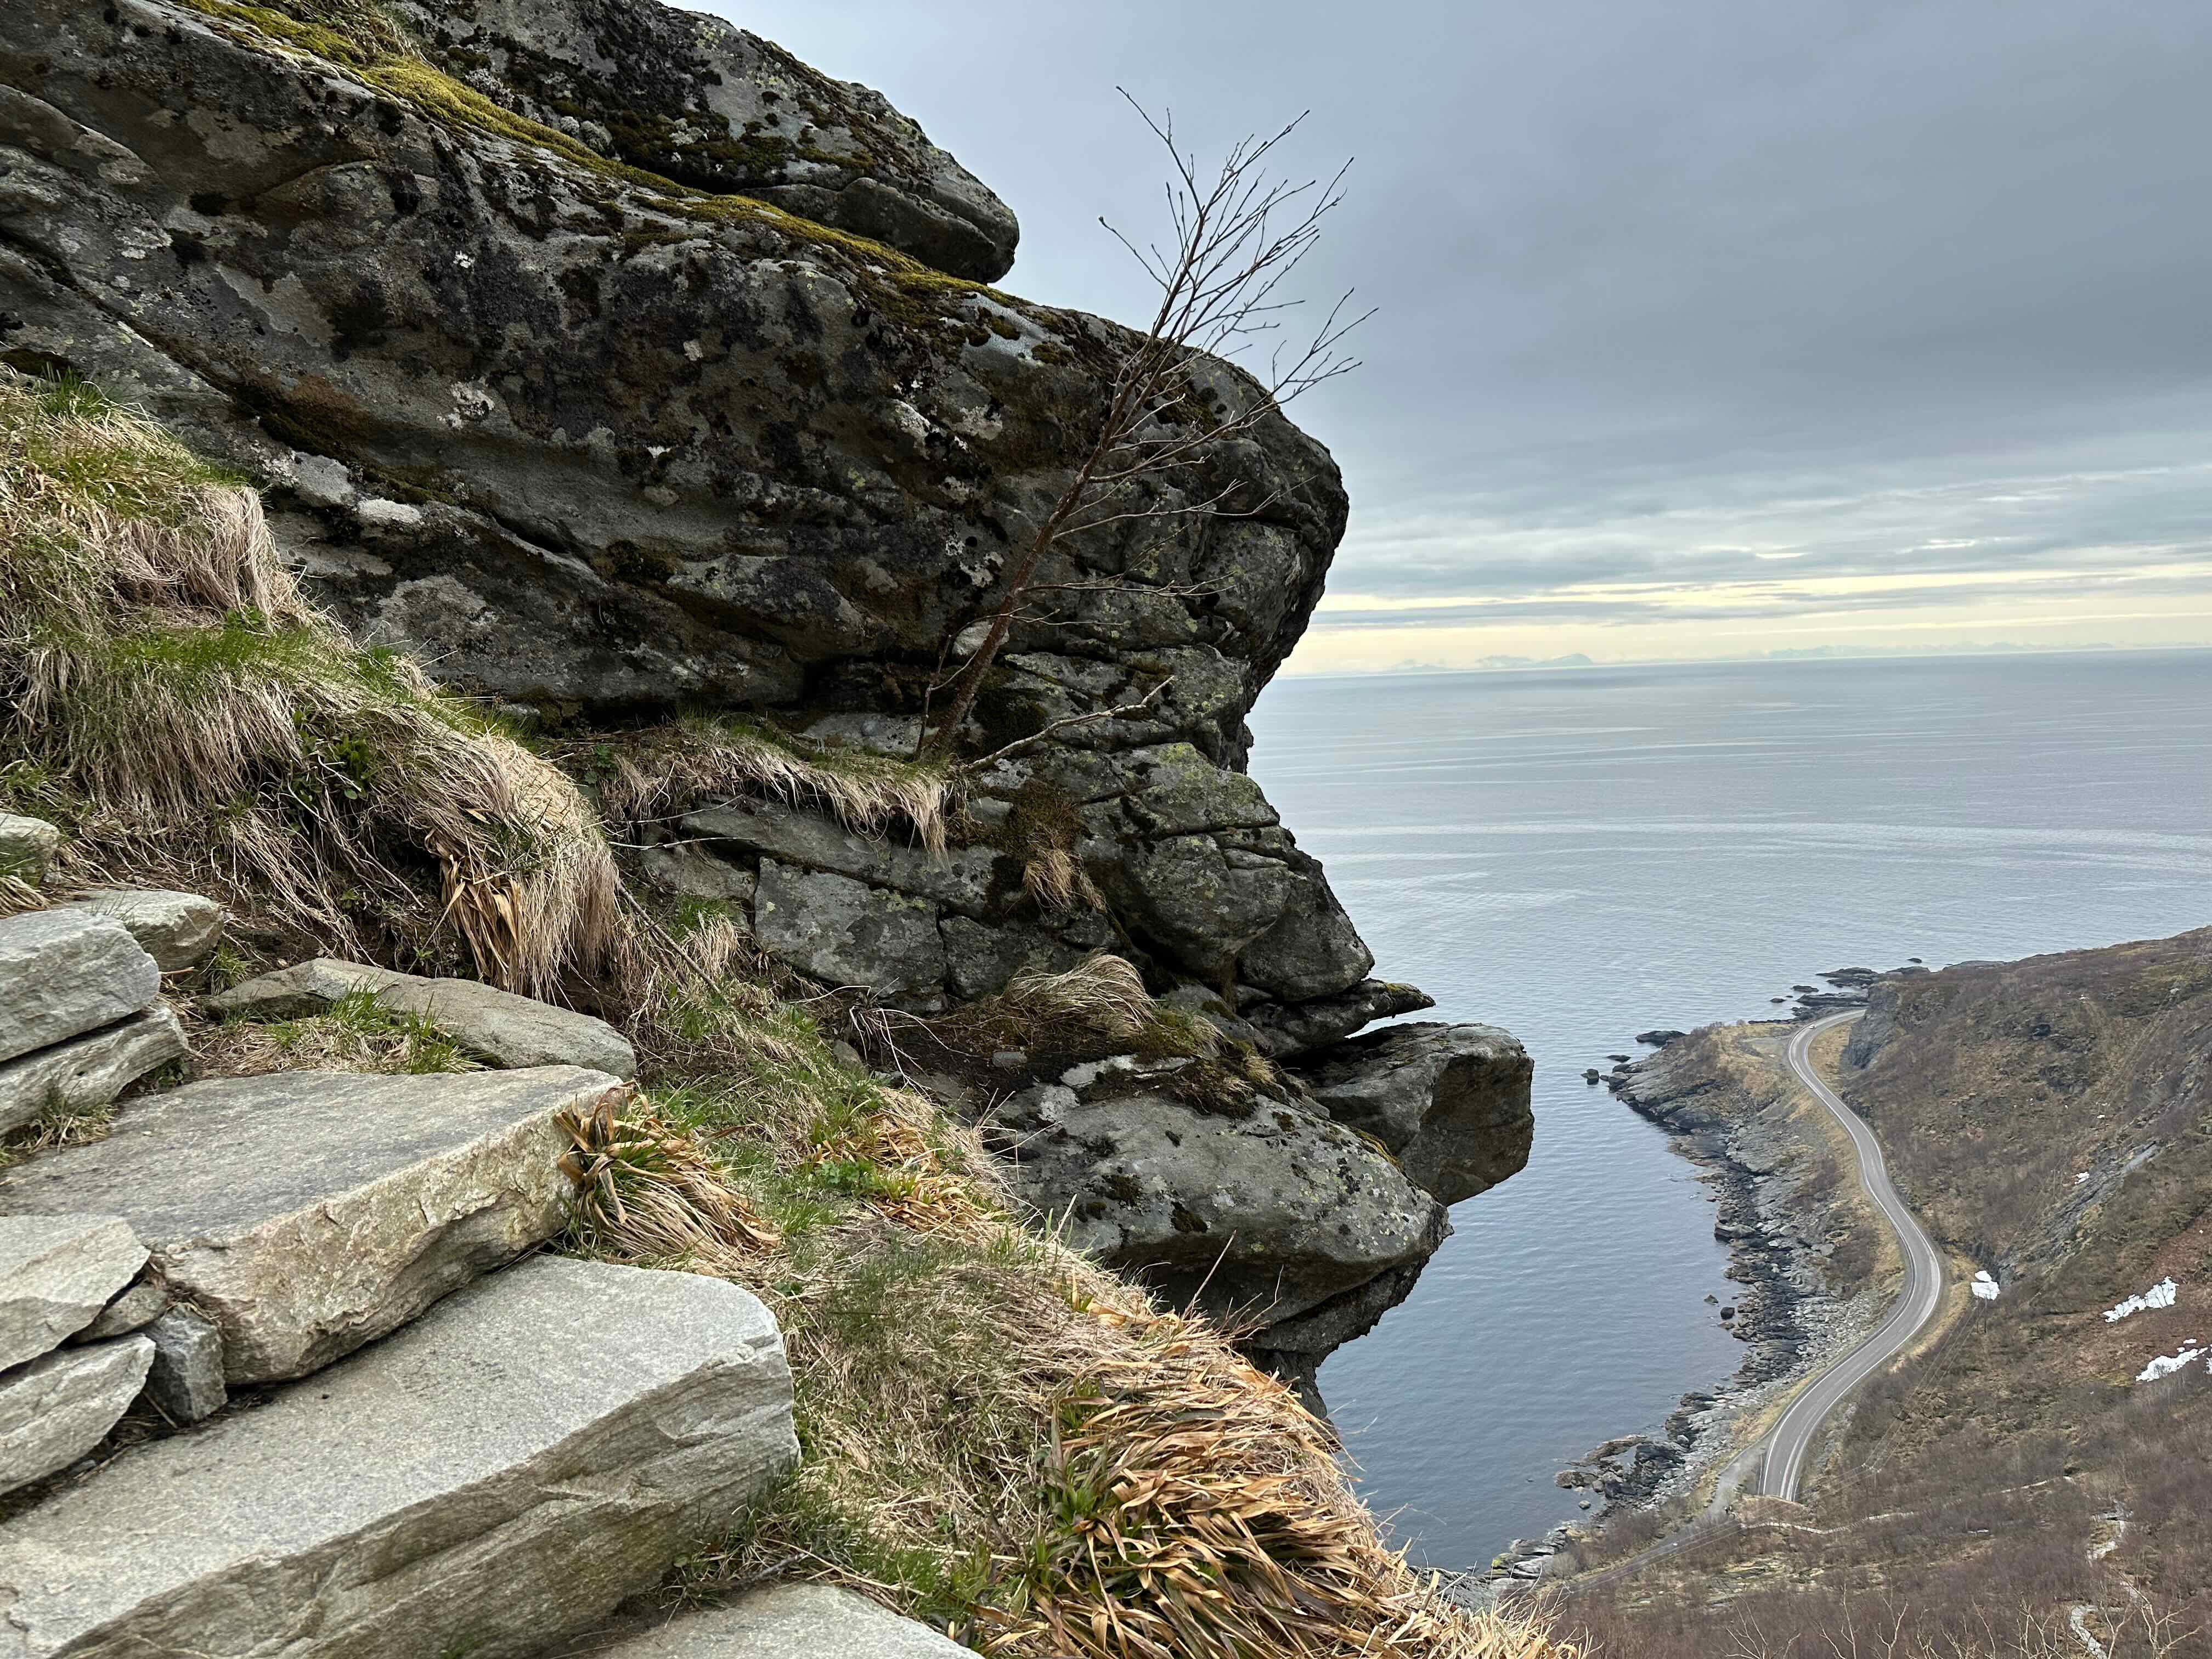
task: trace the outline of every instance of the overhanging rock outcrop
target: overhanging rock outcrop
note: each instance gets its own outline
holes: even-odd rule
[[[278,538],[359,639],[407,648],[446,681],[570,732],[744,710],[795,742],[904,757],[959,641],[1004,603],[1006,574],[1075,473],[1128,332],[980,286],[1012,257],[1012,215],[875,94],[821,77],[751,35],[641,0],[398,0],[385,10],[316,0],[246,8],[220,0],[17,0],[0,15],[0,363],[80,374],[266,482]],[[1363,1024],[1423,1006],[1419,992],[1386,982],[1322,871],[1247,775],[1249,710],[1307,626],[1349,510],[1334,463],[1235,368],[1205,362],[1198,375],[1217,409],[1260,414],[1139,487],[1127,515],[1058,544],[962,736],[974,769],[941,857],[853,830],[819,799],[683,799],[629,826],[644,872],[727,906],[787,969],[924,1014],[994,994],[1024,969],[1062,969],[1101,949],[1127,957],[1157,994],[1204,1001],[1225,1032],[1297,1067],[1316,1064]],[[1442,1227],[1434,1195],[1464,1181],[1351,1139],[1409,1194],[1403,1238],[1298,1313],[1308,1353],[1400,1297]],[[1333,1129],[1291,1077],[1285,1107]]]

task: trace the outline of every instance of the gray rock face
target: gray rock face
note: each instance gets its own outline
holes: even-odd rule
[[[0,878],[10,878],[34,889],[44,884],[64,838],[58,828],[45,820],[0,811]]]
[[[917,1013],[942,1011],[946,967],[937,908],[927,900],[871,886],[842,876],[805,871],[764,859],[755,901],[755,933],[763,949],[825,985],[870,987],[891,1005]]]
[[[1259,1328],[1253,1344],[1268,1350],[1304,1346],[1297,1323],[1382,1276],[1426,1260],[1449,1231],[1442,1206],[1351,1131],[1285,1102],[1261,1097],[1247,1116],[1233,1117],[1200,1110],[1170,1094],[1179,1064],[1121,1060],[1075,1068],[1063,1083],[1026,1090],[994,1109],[981,1123],[987,1141],[1012,1162],[1014,1188],[1036,1210],[1066,1217],[1069,1242],[1113,1265],[1139,1275],[1179,1304],[1193,1302],[1230,1324]]]
[[[411,647],[443,677],[477,690],[611,713],[689,704],[760,706],[857,726],[910,723],[943,644],[991,611],[1000,575],[1068,473],[1081,412],[1097,406],[1127,335],[1109,325],[906,270],[805,222],[699,204],[598,167],[590,143],[702,187],[751,189],[808,214],[890,234],[885,193],[988,229],[994,211],[889,112],[726,27],[638,0],[418,0],[405,12],[431,59],[493,100],[574,131],[533,150],[443,117],[341,65],[289,57],[246,27],[158,0],[121,0],[113,22],[68,0],[24,0],[0,19],[0,145],[14,146],[0,297],[10,358],[62,364],[149,407],[197,445],[292,487],[274,521],[328,602],[365,639]],[[1156,487],[1160,506],[1229,495],[1259,505],[1249,515],[1171,516],[1065,543],[1043,575],[1065,601],[1018,630],[976,714],[979,746],[1164,690],[1143,716],[1088,727],[997,770],[981,792],[1005,811],[1025,785],[1057,811],[1096,815],[1085,863],[1127,871],[1116,919],[1160,971],[1216,985],[1238,953],[1278,999],[1334,994],[1364,978],[1367,957],[1333,896],[1243,771],[1250,705],[1304,629],[1346,519],[1346,499],[1326,451],[1277,415]],[[981,925],[1048,926],[1000,880],[982,914],[957,860],[918,896]],[[766,848],[778,863],[885,884],[792,846]],[[1257,394],[1225,368],[1208,382],[1231,405]],[[209,106],[227,112],[220,139],[197,126]]]
[[[416,27],[431,60],[520,113],[576,135],[626,162],[701,190],[758,197],[799,216],[879,240],[953,275],[993,282],[1011,269],[1019,229],[1012,211],[875,91],[823,76],[773,44],[708,15],[590,0],[408,0],[400,11]]]
[[[190,1309],[176,1309],[160,1316],[144,1329],[155,1350],[146,1381],[146,1391],[155,1404],[175,1424],[196,1423],[220,1410],[227,1402],[222,1336],[218,1327]]]
[[[200,895],[158,890],[93,890],[71,902],[70,908],[82,908],[118,921],[152,957],[165,975],[194,968],[210,955],[221,939],[224,920],[222,906]]]
[[[465,1048],[494,1066],[512,1069],[550,1066],[577,1066],[628,1080],[636,1075],[637,1060],[629,1042],[605,1021],[470,980],[422,978],[372,965],[318,958],[258,977],[204,1000],[215,1013],[273,1021],[325,1012],[348,995],[366,990],[388,1009],[420,1015],[448,1034]]]
[[[848,1590],[820,1584],[772,1585],[745,1595],[730,1606],[690,1612],[623,1638],[571,1649],[574,1659],[957,1659],[971,1651],[927,1626],[899,1617]]]
[[[137,1102],[105,1139],[52,1152],[0,1175],[0,1215],[80,1209],[125,1216],[171,1287],[222,1327],[227,1379],[234,1385],[304,1375],[396,1328],[453,1290],[558,1233],[566,1224],[570,1185],[556,1167],[569,1142],[556,1115],[590,1109],[615,1082],[607,1075],[568,1067],[445,1076],[380,1077],[293,1073],[196,1085]]]
[[[165,1006],[156,1006],[112,1025],[0,1063],[0,1133],[27,1125],[49,1112],[83,1113],[109,1104],[134,1082],[186,1054],[189,1048],[175,1013]]]
[[[54,1213],[0,1216],[0,1371],[46,1353],[92,1323],[112,1299],[136,1277],[149,1255],[126,1221],[112,1214]]]
[[[114,1342],[54,1352],[0,1376],[0,1492],[11,1491],[67,1467],[96,1446],[137,1396],[152,1358],[153,1346],[146,1338],[133,1335]]]
[[[1532,1146],[1534,1124],[1530,1103],[1532,1062],[1518,1040],[1495,1026],[1423,1024],[1396,1026],[1356,1037],[1309,1059],[1300,1068],[1317,1103],[1334,1121],[1375,1137],[1394,1154],[1408,1176],[1449,1205],[1477,1194],[1524,1168]]]
[[[125,928],[112,920],[84,911],[64,908],[33,911],[0,919],[0,1062],[113,1024],[149,1007],[160,995],[161,971]]]
[[[734,1285],[702,1278],[541,1257],[471,1286],[394,1336],[255,1411],[125,1452],[90,1480],[0,1527],[0,1597],[9,1607],[7,1654],[284,1653],[288,1659],[523,1658],[592,1625],[623,1598],[656,1583],[672,1559],[714,1533],[795,1457],[789,1377],[777,1329],[757,1300]]]

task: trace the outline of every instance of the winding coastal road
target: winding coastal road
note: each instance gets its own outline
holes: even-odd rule
[[[1808,1024],[1794,1035],[1785,1054],[1791,1073],[1842,1125],[1855,1149],[1862,1187],[1891,1226],[1905,1260],[1905,1280],[1889,1317],[1871,1336],[1807,1382],[1766,1435],[1735,1457],[1723,1473],[1711,1503],[1698,1522],[1614,1565],[1567,1581],[1570,1594],[1632,1573],[1656,1559],[1685,1549],[1726,1526],[1734,1496],[1751,1484],[1760,1494],[1795,1500],[1811,1443],[1824,1422],[1861,1382],[1905,1349],[1926,1326],[1940,1304],[1944,1284],[1942,1257],[1891,1185],[1881,1149],[1869,1128],[1815,1073],[1810,1048],[1821,1034],[1863,1017],[1856,1010]]]
[[[1820,1033],[1862,1018],[1856,1011],[1808,1024],[1793,1037],[1786,1054],[1790,1070],[1846,1130],[1856,1154],[1862,1187],[1892,1227],[1905,1261],[1905,1281],[1890,1316],[1874,1334],[1806,1385],[1793,1400],[1767,1437],[1759,1491],[1769,1496],[1795,1500],[1810,1443],[1821,1425],[1856,1386],[1906,1348],[1932,1318],[1941,1301],[1944,1283],[1942,1255],[1899,1198],[1887,1176],[1883,1152],[1870,1129],[1816,1073],[1811,1058],[1811,1047]]]

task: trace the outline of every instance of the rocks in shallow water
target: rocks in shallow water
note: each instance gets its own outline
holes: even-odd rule
[[[55,1352],[0,1376],[0,1492],[11,1491],[67,1467],[99,1443],[139,1394],[151,1361],[154,1345],[143,1336],[130,1336],[112,1342]],[[0,1597],[9,1588],[0,1583]]]
[[[1424,1261],[1449,1231],[1442,1206],[1384,1157],[1340,1125],[1263,1094],[1239,1116],[1191,1104],[1174,1093],[1177,1074],[1194,1062],[1123,1060],[1072,1070],[1067,1082],[1028,1089],[1000,1104],[981,1122],[987,1140],[1009,1159],[1015,1190],[1038,1211],[1065,1218],[1070,1243],[1152,1284],[1173,1301],[1197,1304],[1231,1324],[1254,1329],[1253,1346],[1268,1350],[1324,1352],[1369,1325],[1411,1286],[1409,1273],[1377,1307],[1359,1302],[1354,1318],[1330,1319],[1331,1309],[1384,1276]]]
[[[714,1535],[796,1457],[789,1376],[776,1328],[757,1300],[734,1285],[702,1277],[540,1257],[468,1287],[400,1332],[253,1411],[126,1450],[88,1480],[0,1526],[0,1589],[16,1652],[275,1653],[292,1658],[522,1659],[594,1624],[625,1597],[658,1583],[671,1560]]]
[[[1662,1048],[1687,1035],[1681,1030],[1665,1028],[1659,1028],[1636,1034],[1634,1042],[1656,1048]]]
[[[164,974],[180,972],[197,966],[213,952],[221,938],[225,917],[222,907],[209,898],[191,893],[157,890],[92,890],[70,901],[66,908],[83,908],[119,922],[152,957]]]
[[[1531,1060],[1520,1042],[1498,1027],[1418,1024],[1391,1027],[1345,1042],[1307,1059],[1299,1068],[1317,1103],[1335,1121],[1380,1140],[1413,1181],[1449,1205],[1484,1191],[1524,1167],[1532,1145]]]
[[[154,1346],[154,1357],[146,1378],[146,1392],[155,1406],[174,1424],[191,1424],[215,1413],[228,1401],[221,1330],[193,1310],[179,1308],[162,1315],[146,1328],[144,1334]]]
[[[113,1214],[45,1213],[32,1215],[0,1215],[0,1371],[24,1363],[49,1351],[90,1325],[139,1273],[149,1255],[127,1221]]]
[[[580,1649],[570,1659],[961,1659],[971,1651],[925,1626],[896,1615],[851,1591],[824,1584],[779,1584],[752,1591],[727,1607],[701,1608],[655,1622],[640,1633]]]
[[[174,1012],[165,1006],[157,1006],[113,1024],[0,1063],[0,1133],[25,1126],[52,1111],[74,1115],[94,1111],[113,1102],[131,1084],[188,1054],[188,1044]]]
[[[578,1066],[626,1079],[637,1073],[635,1050],[625,1037],[603,1020],[470,980],[420,977],[370,965],[318,957],[252,980],[204,1000],[210,1012],[267,1021],[324,1012],[350,994],[368,993],[387,1009],[421,1016],[449,1035],[463,1048],[497,1066],[516,1069],[547,1066]]]
[[[570,1144],[559,1115],[589,1111],[615,1083],[606,1075],[570,1068],[392,1078],[295,1072],[196,1085],[137,1102],[106,1139],[51,1152],[0,1175],[0,1215],[76,1209],[126,1217],[173,1291],[212,1317],[222,1329],[227,1381],[238,1384],[303,1375],[395,1328],[453,1290],[558,1233],[567,1223],[570,1186],[556,1164]]]
[[[0,879],[9,879],[35,890],[44,884],[64,839],[58,828],[45,820],[0,811]]]
[[[0,1062],[126,1019],[153,1005],[161,994],[161,969],[124,927],[112,920],[82,909],[61,908],[27,912],[0,919]]]
[[[1595,1085],[1601,1082],[1602,1075],[1595,1067],[1585,1068],[1582,1075],[1586,1085]]]

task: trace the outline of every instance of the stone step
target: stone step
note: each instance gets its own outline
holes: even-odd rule
[[[107,1306],[136,1278],[149,1255],[127,1222],[114,1214],[0,1215],[0,1371],[43,1355],[94,1323]]]
[[[796,1459],[789,1376],[779,1333],[763,1306],[738,1285],[702,1277],[540,1256],[460,1290],[408,1328],[255,1408],[124,1452],[94,1474],[0,1527],[0,1655],[13,1659],[70,1654],[282,1655],[293,1659],[520,1659],[603,1621],[619,1601],[654,1584],[676,1559],[726,1528],[744,1504]]]
[[[822,1584],[769,1585],[724,1607],[702,1609],[650,1623],[635,1632],[562,1648],[558,1659],[962,1659],[972,1651],[921,1624],[900,1617],[849,1591]]]
[[[161,995],[161,970],[121,924],[89,910],[60,908],[27,912],[0,919],[0,1062],[121,1021],[152,1006]]]
[[[0,1173],[0,1217],[76,1212],[124,1217],[172,1291],[215,1322],[222,1334],[223,1370],[231,1386],[304,1376],[400,1326],[449,1292],[558,1234],[567,1224],[571,1188],[557,1162],[571,1145],[560,1115],[588,1112],[617,1082],[606,1074],[569,1066],[451,1075],[391,1077],[300,1072],[198,1084],[132,1102],[106,1139],[49,1152]]]
[[[81,1115],[106,1107],[139,1079],[188,1054],[188,1045],[175,1013],[165,1005],[157,1005],[111,1025],[37,1049],[0,1064],[0,1134],[30,1124],[52,1111]]]
[[[468,1049],[495,1066],[516,1068],[556,1065],[581,1066],[629,1080],[637,1074],[634,1048],[605,1021],[469,980],[420,977],[373,965],[319,958],[267,974],[204,1000],[210,1012],[270,1021],[325,1012],[346,996],[367,991],[386,1007],[427,1018]]]
[[[0,1376],[0,1492],[12,1491],[68,1466],[99,1444],[138,1395],[155,1357],[152,1340],[136,1334],[111,1342],[58,1351]],[[0,1632],[0,1652],[6,1652],[7,1634]]]
[[[164,974],[178,973],[197,966],[212,954],[222,938],[224,919],[223,907],[204,896],[173,890],[96,889],[82,892],[63,907],[105,915],[122,925],[152,957]]]

